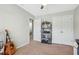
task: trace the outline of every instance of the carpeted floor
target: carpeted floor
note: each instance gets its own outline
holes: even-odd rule
[[[21,48],[20,48],[16,51],[15,55],[73,55],[73,47],[71,46],[59,44],[44,44],[37,41],[31,41],[31,43]]]

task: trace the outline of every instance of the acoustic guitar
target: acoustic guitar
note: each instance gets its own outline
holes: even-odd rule
[[[14,44],[11,40],[7,29],[5,29],[6,35],[6,43],[4,47],[4,55],[13,55],[16,51],[16,49]]]

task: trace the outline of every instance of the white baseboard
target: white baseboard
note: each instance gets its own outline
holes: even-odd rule
[[[41,40],[35,40],[34,38],[34,41],[38,41],[41,42]]]
[[[29,42],[24,44],[23,44],[15,48],[17,49],[22,47],[28,44],[29,44]]]

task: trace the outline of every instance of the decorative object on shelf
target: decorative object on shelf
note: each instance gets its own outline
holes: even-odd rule
[[[43,43],[52,44],[52,23],[47,21],[43,21],[45,22],[42,22],[41,27],[41,42]]]
[[[11,40],[7,29],[5,29],[6,35],[6,43],[4,47],[4,54],[7,55],[11,55],[15,53],[16,51],[15,45],[14,44]]]

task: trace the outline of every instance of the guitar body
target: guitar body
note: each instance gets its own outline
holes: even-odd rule
[[[16,51],[16,49],[13,43],[14,42],[9,42],[5,44],[4,53],[6,55],[11,55],[15,53]]]
[[[9,36],[7,29],[6,31],[6,43],[4,47],[4,54],[7,55],[13,55],[16,51],[15,45],[13,43],[10,39]]]

